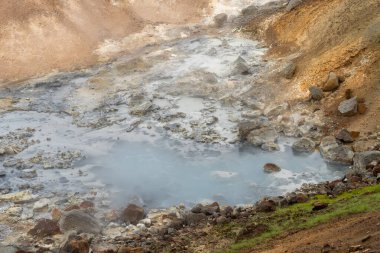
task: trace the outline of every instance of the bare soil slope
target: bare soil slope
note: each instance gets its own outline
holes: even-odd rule
[[[47,73],[55,69],[62,70],[69,70],[90,65],[95,63],[99,60],[94,51],[105,39],[118,39],[141,30],[148,23],[154,22],[175,23],[181,23],[198,20],[208,6],[208,0],[197,0],[189,2],[185,0],[167,1],[158,1],[146,0],[140,1],[118,0],[83,0],[79,1],[73,0],[62,1],[56,0],[20,0],[16,1],[10,0],[0,0],[0,58],[2,63],[0,67],[0,81],[14,80]]]
[[[313,85],[322,86],[326,80],[329,72],[334,71],[345,80],[336,92],[330,94],[322,101],[321,106],[325,113],[339,123],[338,127],[349,127],[353,130],[359,130],[378,131],[380,118],[380,0],[321,0],[317,1],[311,0],[305,0],[291,10],[284,10],[268,16],[254,18],[246,29],[265,40],[270,47],[269,56],[281,60],[285,63],[292,61],[298,66],[294,79],[288,80],[274,77],[274,86],[281,85],[288,92],[282,92],[284,89],[273,89],[279,91],[278,97],[284,100],[304,99],[309,95],[308,88]],[[350,118],[339,117],[337,107],[343,99],[347,89],[352,89],[353,95],[364,99],[369,109],[365,115],[360,115]]]
[[[279,238],[267,245],[268,248],[260,250],[258,249],[246,251],[247,252],[280,253],[286,252],[299,253],[307,252],[312,253],[329,252],[333,253],[344,252],[379,252],[380,246],[380,234],[379,230],[380,226],[380,212],[357,215],[333,221],[308,230],[301,231],[285,237]],[[356,246],[357,250],[354,250]]]

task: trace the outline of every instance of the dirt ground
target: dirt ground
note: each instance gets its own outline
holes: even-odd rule
[[[128,35],[141,31],[145,25],[158,22],[174,24],[190,22],[198,20],[208,8],[209,1],[205,0],[185,1],[187,0],[163,1],[142,0],[137,1],[123,0],[83,0],[79,1],[73,0],[62,1],[56,0],[20,0],[16,1],[0,0],[0,58],[2,63],[0,67],[0,82],[24,79],[32,76],[45,74],[55,70],[71,70],[99,63],[100,57],[94,52],[105,40],[120,39]]]
[[[316,227],[311,229],[298,232],[272,241],[267,245],[265,249],[256,249],[245,251],[247,252],[278,253],[282,253],[286,252],[293,253],[302,253],[339,252],[380,252],[380,212],[374,212],[376,213],[361,214],[339,219]]]

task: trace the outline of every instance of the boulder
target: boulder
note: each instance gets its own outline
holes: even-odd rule
[[[250,68],[248,64],[245,59],[244,59],[240,56],[234,61],[231,73],[231,75],[246,75],[250,74]]]
[[[130,113],[132,115],[139,116],[143,116],[150,112],[152,107],[153,107],[153,103],[149,101],[145,101],[147,102],[144,102],[131,108]]]
[[[291,62],[287,64],[286,65],[282,71],[283,76],[287,79],[292,79],[296,71],[296,65],[293,63]]]
[[[323,90],[320,88],[316,86],[311,86],[310,88],[309,86],[309,91],[311,95],[311,97],[313,100],[320,101],[324,96]]]
[[[227,14],[223,13],[221,13],[214,16],[214,22],[215,26],[219,28],[223,26],[226,22],[228,18]]]
[[[316,143],[312,140],[308,138],[301,138],[293,143],[292,148],[294,151],[302,153],[311,153],[315,151]]]
[[[71,236],[63,242],[58,252],[61,253],[86,253],[90,252],[90,245],[88,241],[89,240],[84,239],[79,236]]]
[[[240,141],[244,141],[248,138],[247,137],[252,130],[258,129],[265,126],[268,126],[268,122],[267,120],[262,118],[260,118],[250,121],[244,121],[239,123],[238,126],[238,134]]]
[[[339,106],[338,109],[339,112],[344,116],[354,116],[358,111],[358,107],[357,98],[355,97],[352,98],[347,100],[342,101]]]
[[[247,141],[253,145],[256,146],[261,146],[264,144],[269,143],[273,143],[277,142],[278,136],[277,131],[272,128],[268,127],[264,127],[264,128],[257,129],[250,132],[247,137]]]
[[[345,146],[339,145],[339,144],[333,136],[326,136],[328,137],[324,137],[321,141],[320,147],[320,151],[325,160],[336,163],[343,164],[352,164],[354,155],[354,153],[351,148]]]
[[[220,207],[218,203],[216,202],[213,203],[208,205],[206,205],[198,204],[191,209],[191,212],[194,213],[202,213],[206,215],[212,215],[220,212]]]
[[[337,75],[333,72],[330,72],[327,80],[325,84],[322,89],[324,92],[328,92],[336,90],[338,87],[339,89],[339,79]]]
[[[367,165],[374,161],[380,161],[380,151],[365,151],[367,152],[356,153],[353,160],[354,160],[354,169],[357,170],[365,170],[367,166]]]
[[[304,203],[308,201],[309,199],[306,194],[300,193],[290,193],[286,195],[286,200],[287,200],[289,205],[291,205],[299,203]]]
[[[270,152],[277,151],[281,150],[280,149],[280,147],[277,143],[271,142],[267,142],[269,143],[264,143],[261,147],[262,150]]]
[[[272,163],[268,163],[264,165],[264,172],[268,173],[279,172],[281,171],[281,168],[277,165]]]
[[[135,225],[137,225],[139,221],[143,219],[145,217],[145,213],[143,208],[134,204],[129,204],[123,211],[121,216],[123,221],[128,224],[129,223]]]
[[[59,222],[60,228],[63,232],[72,231],[73,231],[92,234],[98,234],[102,231],[100,225],[96,219],[88,214],[82,211],[78,210],[73,210],[63,214],[62,215]]]
[[[272,212],[276,210],[276,204],[275,202],[271,200],[264,199],[262,200],[256,204],[256,211],[259,212]]]
[[[60,233],[60,229],[57,221],[46,219],[42,219],[38,220],[36,225],[27,233],[35,238],[43,238],[48,236],[52,236]]]
[[[207,220],[207,216],[203,213],[195,213],[189,212],[191,213],[186,214],[184,218],[185,224],[188,225],[196,225],[206,220]]]
[[[322,210],[328,207],[328,203],[318,202],[317,202],[313,204],[313,208],[312,209],[313,211],[317,211]]]
[[[343,129],[336,135],[336,139],[337,139],[345,143],[352,143],[354,140],[349,131],[345,129]]]

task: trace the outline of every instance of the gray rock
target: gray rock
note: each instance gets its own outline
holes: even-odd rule
[[[185,215],[184,219],[186,224],[189,225],[196,225],[206,220],[207,218],[207,216],[203,213],[189,213]]]
[[[290,0],[286,8],[287,11],[291,11],[301,4],[304,1],[302,0]]]
[[[320,88],[316,86],[312,86],[310,87],[309,88],[309,92],[310,90],[311,97],[313,100],[320,101],[324,96],[323,90]]]
[[[315,142],[308,138],[302,138],[293,143],[292,148],[294,151],[302,153],[302,152],[309,153],[315,152],[314,151],[316,146]]]
[[[264,143],[261,147],[262,150],[271,152],[275,151],[279,151],[280,150],[280,146],[276,143],[272,142],[267,142],[269,143]]]
[[[291,62],[287,64],[282,71],[283,76],[287,79],[292,79],[296,71],[296,65],[293,63]]]
[[[102,231],[100,225],[96,219],[88,214],[82,211],[78,210],[73,210],[63,214],[59,222],[59,224],[61,231],[65,232],[74,230],[75,231],[85,233],[94,234],[98,234]]]
[[[245,59],[244,59],[240,56],[234,61],[231,73],[231,75],[246,75],[250,74],[250,68],[248,64]]]
[[[345,143],[352,143],[354,140],[351,135],[350,132],[347,131],[349,130],[343,129],[337,134],[336,139],[337,139]]]
[[[224,224],[229,222],[231,220],[229,219],[228,218],[224,216],[219,216],[221,217],[216,218],[216,223],[219,224]]]
[[[346,100],[340,103],[339,107],[338,108],[339,112],[344,116],[354,116],[358,111],[358,104],[357,99],[358,98],[354,97],[353,98]]]
[[[282,104],[270,106],[265,109],[264,114],[268,117],[278,116],[278,115],[282,114],[289,109],[289,105],[288,103],[284,103]]]
[[[339,144],[333,136],[326,136],[328,137],[324,137],[321,141],[320,147],[320,151],[325,160],[336,163],[343,164],[352,164],[354,156],[354,153],[350,147],[343,146]]]
[[[191,209],[191,212],[194,213],[202,213],[206,215],[212,215],[220,212],[220,207],[218,203],[216,202],[213,203],[208,205],[206,205],[198,204]]]
[[[257,7],[258,6],[252,5],[247,7],[243,9],[242,9],[241,13],[243,14],[241,15],[247,16],[251,16],[256,14],[259,10]]]
[[[244,141],[248,138],[247,137],[251,131],[257,129],[268,126],[269,124],[268,120],[264,118],[257,118],[257,119],[249,121],[244,121],[239,123],[238,126],[239,131],[238,132],[239,139],[242,141]]]
[[[227,14],[223,13],[219,13],[221,14],[216,15],[213,20],[214,20],[214,22],[215,26],[219,28],[223,26],[226,22],[228,18]]]
[[[364,152],[356,153],[354,157],[354,169],[357,170],[365,170],[367,165],[374,161],[380,161],[380,151],[368,151]]]
[[[247,137],[247,141],[253,145],[256,146],[261,146],[264,144],[269,143],[273,143],[277,142],[278,136],[277,131],[272,128],[268,127],[264,127],[264,128],[257,129],[250,132]]]
[[[138,116],[142,116],[146,115],[150,110],[151,112],[152,106],[153,108],[153,103],[149,101],[145,101],[147,102],[144,102],[139,105],[137,105],[132,108],[131,107],[130,114],[133,115]]]
[[[328,92],[336,90],[338,87],[339,89],[339,79],[337,75],[333,72],[330,72],[328,78],[328,79],[323,87],[323,91]]]

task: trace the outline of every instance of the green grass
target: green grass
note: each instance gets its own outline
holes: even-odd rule
[[[266,242],[267,240],[284,234],[288,232],[292,232],[312,227],[331,220],[338,217],[346,216],[352,214],[362,213],[380,210],[380,185],[375,185],[346,192],[334,198],[330,198],[325,195],[317,195],[306,203],[298,204],[291,206],[277,209],[275,212],[267,214],[257,214],[247,223],[254,224],[265,224],[269,227],[267,231],[256,237],[244,240],[238,241],[226,249],[219,251],[221,253],[233,253],[238,252],[243,249],[254,247]],[[236,231],[249,224],[230,223],[232,224],[222,225],[217,227],[218,232],[232,239],[236,236]],[[328,203],[329,207],[323,210],[314,212],[312,210],[314,202],[321,202]]]

